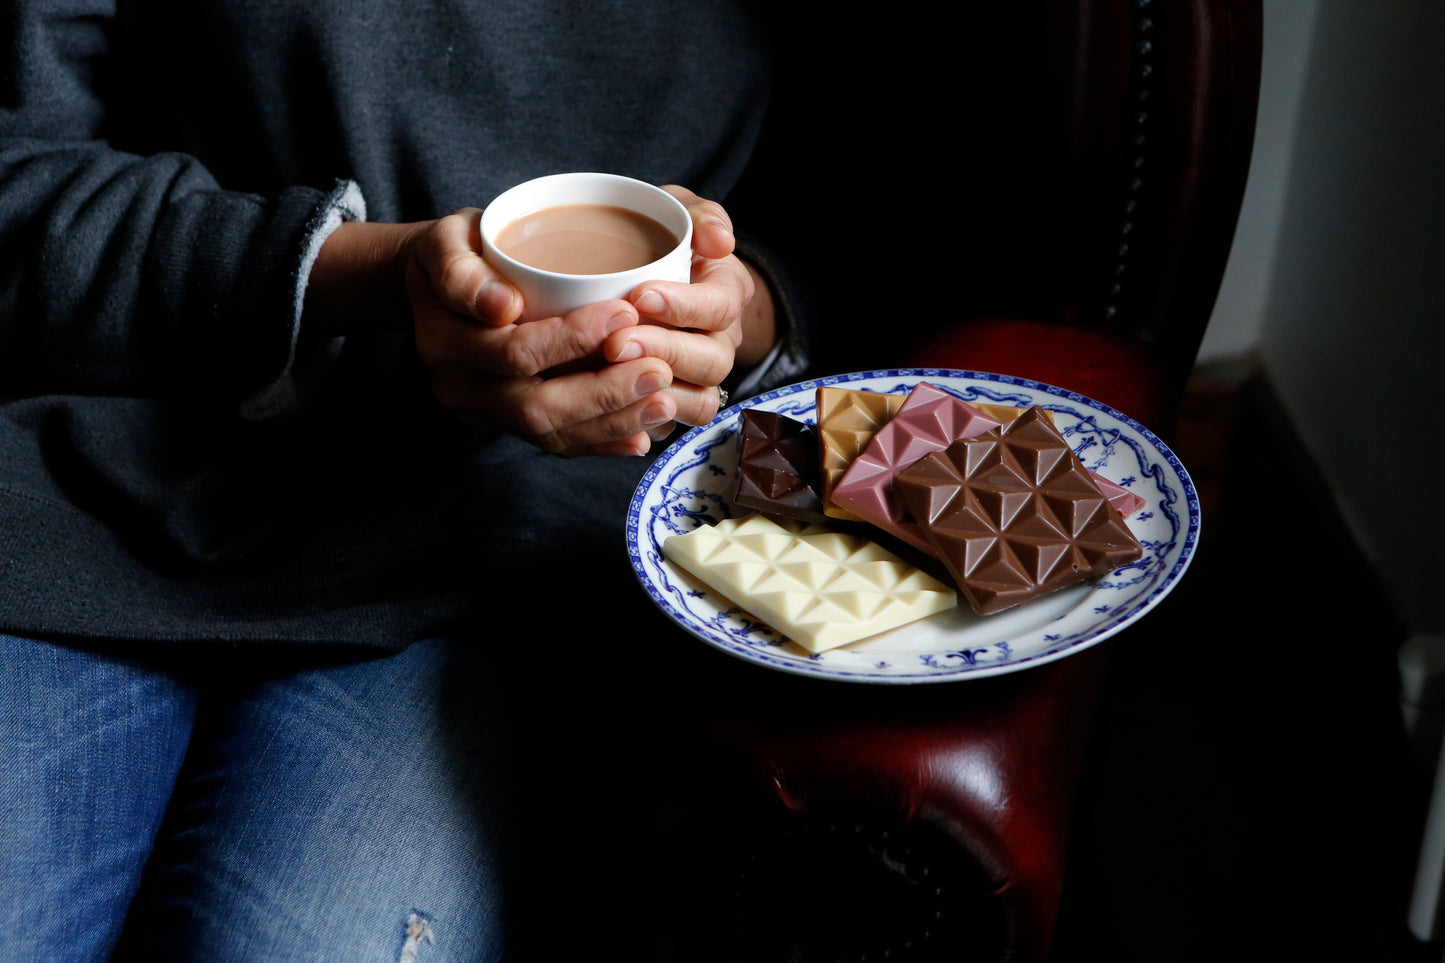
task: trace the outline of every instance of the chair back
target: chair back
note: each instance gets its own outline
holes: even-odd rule
[[[810,43],[796,53],[797,95],[779,105],[769,145],[788,173],[792,196],[779,198],[811,225],[798,250],[812,258],[820,293],[814,314],[815,353],[822,373],[900,362],[936,333],[968,318],[1013,318],[1107,330],[1142,346],[1181,392],[1207,325],[1232,243],[1250,161],[1260,79],[1261,1],[1253,0],[1012,0],[939,6],[927,16],[820,17]]]

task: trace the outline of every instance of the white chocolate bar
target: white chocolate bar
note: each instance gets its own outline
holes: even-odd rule
[[[812,653],[820,653],[957,606],[957,591],[865,538],[814,527],[786,528],[767,516],[757,514],[727,520],[666,539],[662,546],[664,557]]]

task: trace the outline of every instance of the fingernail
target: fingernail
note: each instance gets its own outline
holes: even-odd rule
[[[479,312],[488,318],[499,318],[505,316],[511,307],[514,295],[510,286],[498,281],[488,281],[477,294],[476,304]]]
[[[618,352],[614,360],[617,362],[623,362],[637,359],[643,357],[643,348],[637,341],[628,341]]]
[[[650,371],[643,374],[636,380],[634,388],[635,392],[639,397],[653,394],[667,387],[668,381],[660,373]]]
[[[644,409],[642,416],[644,425],[650,427],[661,425],[673,419],[670,408],[665,402],[658,400],[648,404]]]
[[[665,302],[662,296],[655,290],[648,290],[641,295],[635,303],[635,306],[640,313],[651,315],[658,315],[665,307]]]

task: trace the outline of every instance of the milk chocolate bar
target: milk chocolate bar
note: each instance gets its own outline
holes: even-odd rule
[[[1091,471],[1096,483],[1123,517],[1127,518],[1144,504],[1144,499],[1121,486]],[[975,408],[996,419],[1003,424],[1007,424],[1021,415],[1029,409],[997,404],[988,404],[975,401],[971,403]],[[1054,423],[1054,414],[1046,409],[1041,409],[1050,422]]]
[[[769,514],[811,522],[826,521],[819,481],[817,436],[812,426],[777,413],[745,408],[741,414],[741,423],[737,488],[734,498],[739,505]]]
[[[846,470],[865,448],[882,426],[892,419],[907,396],[820,385],[815,394],[819,460],[823,489],[824,513],[831,517],[846,520],[858,520],[858,516],[833,502],[832,494]]]
[[[1142,547],[1098,484],[1042,410],[1036,406],[1005,426],[956,442],[940,452],[929,453],[898,473],[893,485],[899,497],[973,607],[980,615],[998,612],[1038,596],[1104,574],[1142,556]]]
[[[860,536],[812,529],[757,514],[726,520],[665,539],[661,548],[666,558],[733,603],[813,653],[826,651],[958,606],[956,590]]]
[[[927,538],[909,516],[906,507],[893,491],[893,481],[898,472],[927,453],[944,449],[958,439],[982,433],[998,426],[1000,422],[947,392],[926,382],[920,382],[911,391],[892,419],[877,432],[860,455],[851,464],[833,490],[832,502],[925,552],[933,551]]]

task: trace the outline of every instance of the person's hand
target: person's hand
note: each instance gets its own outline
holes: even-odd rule
[[[465,209],[428,225],[410,244],[404,277],[418,352],[431,371],[433,391],[438,401],[470,423],[512,433],[549,452],[565,455],[645,454],[652,443],[647,431],[672,422],[686,403],[665,391],[675,380],[667,359],[643,355],[609,364],[595,363],[603,344],[616,332],[636,326],[640,317],[631,303],[623,300],[604,301],[576,309],[565,316],[517,324],[522,296],[480,256],[479,209]]]
[[[627,296],[643,323],[615,331],[603,343],[603,356],[615,363],[650,357],[665,360],[673,375],[670,393],[678,400],[680,422],[704,425],[718,412],[719,387],[736,363],[755,364],[771,348],[776,328],[772,300],[765,283],[734,253],[735,241],[731,220],[722,206],[677,185],[662,188],[677,197],[692,214],[694,255],[691,283],[645,282]]]

